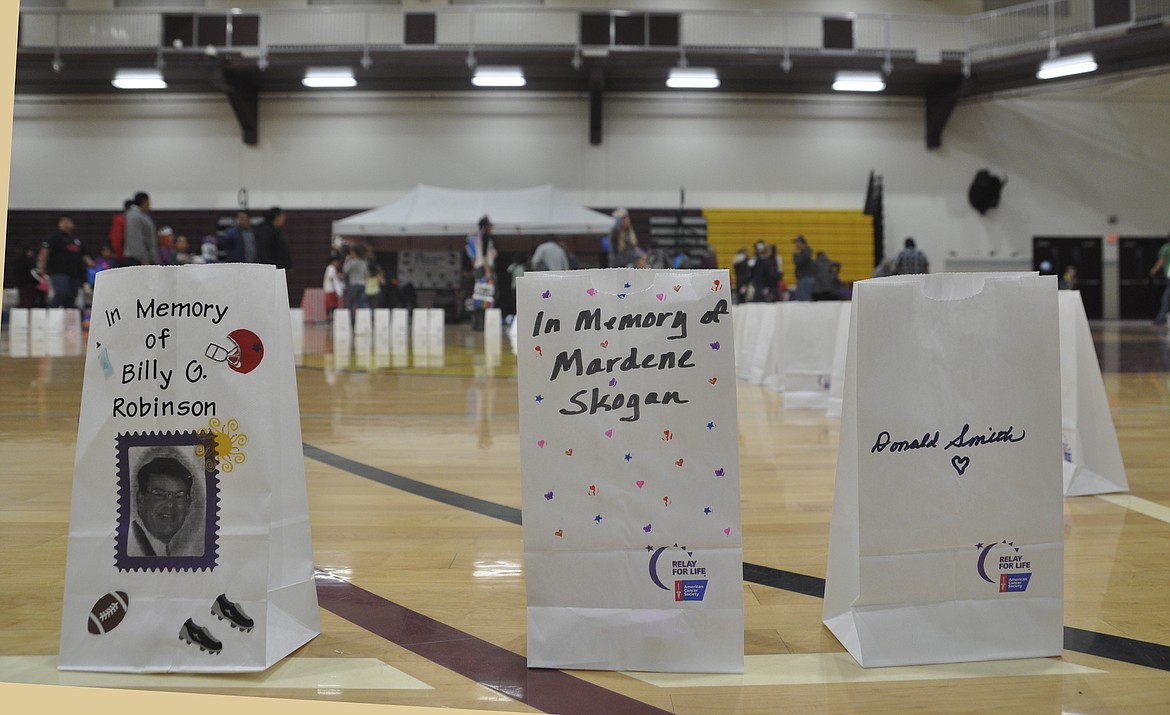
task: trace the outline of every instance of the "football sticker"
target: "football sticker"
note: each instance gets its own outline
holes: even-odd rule
[[[128,607],[128,597],[126,593],[121,591],[116,591],[102,596],[94,605],[89,614],[88,631],[92,634],[98,635],[105,634],[119,625],[125,617]]]

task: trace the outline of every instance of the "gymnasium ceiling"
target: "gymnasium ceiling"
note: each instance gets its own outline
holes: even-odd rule
[[[655,46],[558,44],[435,45],[432,26],[431,44],[338,45],[271,47],[260,53],[256,47],[199,47],[165,40],[152,47],[35,46],[23,40],[18,47],[15,82],[16,96],[110,94],[112,74],[121,67],[162,68],[169,93],[223,93],[234,109],[246,144],[258,141],[257,114],[263,94],[307,92],[301,81],[307,67],[352,66],[361,92],[468,92],[474,65],[515,65],[523,68],[527,86],[506,91],[588,93],[591,99],[590,141],[601,143],[604,96],[615,92],[670,92],[664,81],[683,53],[688,66],[716,68],[722,85],[715,92],[734,94],[828,94],[835,74],[841,70],[882,71],[887,87],[879,96],[924,99],[927,147],[941,146],[943,127],[957,104],[967,98],[1028,90],[1041,84],[1034,74],[1049,52],[1043,45],[981,59],[944,54],[924,62],[914,50],[873,50],[810,48],[679,46],[677,30]],[[1117,99],[1117,92],[1148,93],[1164,99],[1170,68],[1170,27],[1163,21],[1104,36],[1083,33],[1061,41],[1061,55],[1092,51],[1099,66],[1091,84],[1074,78],[1044,82],[1044,87],[1065,85],[1097,87],[1088,91]],[[183,27],[166,26],[164,33],[183,35]],[[1101,78],[1121,79],[1102,86]]]

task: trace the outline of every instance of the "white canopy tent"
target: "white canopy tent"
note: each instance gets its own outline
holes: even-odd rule
[[[390,204],[338,220],[333,223],[334,237],[453,236],[464,236],[476,230],[479,219],[486,214],[490,218],[496,235],[600,235],[609,231],[614,220],[608,215],[582,206],[567,195],[550,185],[511,190],[476,191],[418,185],[403,196]]]

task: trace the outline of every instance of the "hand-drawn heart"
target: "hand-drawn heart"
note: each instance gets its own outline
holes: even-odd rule
[[[721,467],[716,469],[714,473],[716,477],[720,477],[724,476],[725,472],[724,468]]]
[[[600,346],[604,348],[607,348],[609,344],[609,340],[607,340],[600,342]]]
[[[679,292],[681,289],[681,285],[675,285],[674,284],[673,289],[675,292]]]
[[[665,297],[665,294],[661,293],[657,293],[659,294],[656,294],[656,298],[661,301],[663,301]]]
[[[710,344],[711,348],[717,351],[720,349],[720,342],[717,341]]]
[[[684,459],[680,457],[675,463],[677,466],[682,467],[684,463]]]
[[[563,537],[563,529],[559,529],[555,532],[555,535],[559,537]]]
[[[712,385],[714,385],[717,383],[718,379],[717,377],[711,377],[713,378],[709,378],[708,382]]]
[[[593,288],[591,287],[586,291],[588,295],[592,297],[593,296],[595,295],[597,291]]]
[[[554,496],[554,491],[550,491],[544,494],[544,498],[547,500],[552,500]]]
[[[951,458],[951,463],[959,476],[962,476],[970,463],[969,457],[957,455]]]
[[[545,440],[541,439],[542,440],[538,440],[537,445],[538,443],[538,447],[542,448],[545,446],[546,442]]]
[[[635,483],[638,488],[642,488],[644,486],[645,482],[644,480],[637,480]]]
[[[726,528],[722,531],[724,531],[725,535],[728,535],[729,537],[731,529],[730,528]]]
[[[571,448],[567,450],[566,449],[565,454],[566,456],[570,456],[570,458],[573,454],[573,449]]]
[[[613,433],[613,429],[610,429],[605,432],[605,434],[608,438],[612,438]]]
[[[547,290],[542,293],[542,298],[547,299],[552,296],[551,295],[551,291]]]

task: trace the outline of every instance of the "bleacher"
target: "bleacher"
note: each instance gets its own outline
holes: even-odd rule
[[[739,248],[747,248],[750,256],[757,241],[777,245],[778,254],[782,259],[786,280],[792,281],[792,241],[798,234],[804,236],[814,252],[824,251],[829,258],[842,264],[839,277],[843,283],[869,278],[874,268],[874,230],[872,217],[858,210],[775,210],[753,209],[707,209],[702,211],[707,223],[707,243],[716,254],[719,267],[730,269],[732,261]]]

